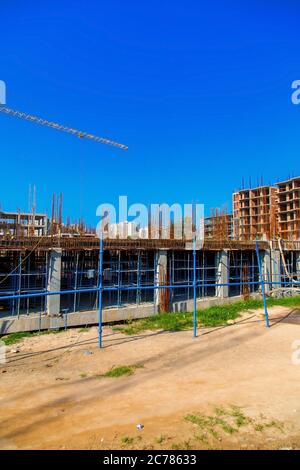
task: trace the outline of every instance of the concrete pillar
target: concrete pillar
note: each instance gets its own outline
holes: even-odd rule
[[[51,292],[60,291],[61,287],[61,264],[62,250],[58,248],[53,250],[49,254],[48,279],[47,291]],[[58,315],[60,312],[60,295],[48,295],[47,298],[47,315]]]
[[[295,251],[296,261],[296,266],[297,280],[300,281],[300,253],[298,250],[296,253]]]
[[[271,282],[276,283],[280,282],[281,276],[281,258],[280,251],[275,249],[271,249],[270,253],[271,273]],[[271,289],[275,289],[280,287],[280,285],[278,284],[273,284]]]
[[[216,264],[217,268],[216,277],[216,282],[219,284],[225,284],[229,282],[229,257],[228,250],[223,250],[216,253]],[[229,286],[228,285],[224,286],[216,286],[216,296],[220,298],[227,298],[229,295]]]
[[[268,282],[272,282],[272,278],[271,259],[271,254],[270,250],[264,250],[264,251],[260,253],[262,264],[262,273],[265,283],[265,293],[269,293],[272,288],[270,284],[268,284]]]
[[[156,285],[169,285],[168,270],[168,250],[158,250],[157,255],[157,261],[156,265],[157,269],[156,274]],[[156,289],[155,300],[155,305],[158,312],[164,312],[170,310],[170,289]]]

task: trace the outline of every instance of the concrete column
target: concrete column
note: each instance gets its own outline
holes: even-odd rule
[[[296,266],[297,280],[300,281],[300,253],[298,250],[296,253],[295,251],[296,261]]]
[[[271,251],[269,250],[264,250],[264,251],[260,253],[261,258],[262,262],[262,272],[265,283],[265,293],[269,293],[271,289],[272,288],[270,284],[266,284],[272,281],[271,259]]]
[[[48,278],[48,282],[47,289],[49,292],[53,292],[60,291],[61,287],[61,264],[62,250],[58,248],[51,251],[49,255]],[[58,315],[60,312],[60,295],[51,295],[47,297],[47,315]]]
[[[157,255],[157,261],[156,265],[157,269],[156,274],[156,285],[166,285],[169,283],[168,274],[168,250],[158,250]],[[155,305],[158,312],[169,311],[170,307],[170,290],[166,289],[156,289],[155,300]]]
[[[216,253],[216,264],[217,268],[216,277],[216,282],[219,284],[225,284],[229,282],[229,259],[228,250],[223,250]],[[229,295],[229,286],[216,286],[216,296],[220,298],[227,298]]]
[[[280,251],[275,249],[271,249],[270,253],[271,273],[271,279],[273,283],[277,283],[280,282],[280,277],[281,271],[280,266],[281,268],[281,258]],[[271,289],[275,289],[280,287],[280,285],[278,284],[273,284]]]

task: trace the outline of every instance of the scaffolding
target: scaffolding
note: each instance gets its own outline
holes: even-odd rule
[[[154,285],[173,285],[176,289],[166,289],[161,292],[161,310],[167,311],[170,304],[193,299],[193,278],[194,262],[192,250],[169,250],[167,268],[164,278],[158,278],[158,263],[157,250],[137,249],[125,250],[103,248],[103,308],[117,308],[145,304],[153,304],[154,308],[156,300]],[[0,316],[16,316],[40,313],[45,314],[47,310],[45,298],[26,297],[26,295],[48,291],[49,273],[49,258],[51,251],[37,249],[32,251],[2,250],[0,254],[1,269],[0,276]],[[61,282],[60,287],[61,295],[60,310],[70,313],[90,311],[97,309],[99,298],[98,290],[99,280],[99,250],[82,250],[62,250],[61,261]],[[228,281],[228,297],[241,296],[245,298],[259,290],[259,270],[255,250],[238,250],[230,249],[228,253],[227,277]],[[204,248],[196,251],[196,299],[208,299],[216,296],[219,278],[217,257],[219,250]],[[292,278],[299,279],[299,254],[293,251],[285,251],[285,256],[287,268]],[[279,287],[289,286],[291,279],[287,275],[281,260],[279,260],[278,277],[276,281]],[[5,299],[5,297],[21,295],[20,298]]]
[[[155,292],[169,292],[168,296],[193,298],[194,322],[194,336],[197,336],[197,297],[211,294],[210,288],[214,289],[226,286],[231,290],[238,287],[238,293],[246,293],[242,290],[247,286],[247,292],[254,292],[260,288],[264,302],[266,321],[266,325],[269,326],[268,314],[266,300],[266,285],[273,285],[272,281],[266,280],[263,272],[258,241],[255,253],[244,252],[230,258],[228,269],[229,279],[225,282],[219,281],[213,253],[206,253],[196,249],[196,241],[191,252],[173,254],[167,266],[167,276],[163,279],[157,280],[157,256],[152,252],[144,252],[138,251],[134,254],[120,251],[112,253],[103,249],[103,240],[100,240],[100,248],[97,256],[95,252],[80,253],[72,253],[71,257],[62,256],[62,267],[63,280],[61,290],[52,292],[47,289],[47,275],[44,267],[40,265],[40,256],[35,259],[34,271],[30,274],[36,279],[28,289],[28,276],[21,259],[22,255],[12,254],[14,269],[2,278],[2,285],[8,282],[14,286],[7,290],[1,289],[0,304],[10,303],[12,315],[20,313],[20,306],[30,302],[40,302],[44,304],[47,297],[54,295],[73,301],[73,312],[77,309],[84,295],[84,304],[92,304],[98,311],[99,346],[102,347],[102,326],[103,308],[113,305],[120,306],[135,302],[137,306],[144,300],[156,300]],[[64,314],[65,324],[67,328],[67,317],[69,312],[62,302],[61,309]],[[31,257],[37,253],[32,253],[27,258],[27,267]],[[57,327],[54,317],[51,327]]]

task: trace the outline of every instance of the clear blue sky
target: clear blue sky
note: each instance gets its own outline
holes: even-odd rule
[[[300,7],[298,1],[218,0],[212,2],[165,0],[147,2],[131,0],[89,1],[68,0],[52,1],[12,0],[1,3],[0,79],[7,83],[7,105],[18,109],[117,140],[128,145],[130,149],[127,153],[5,116],[0,114],[1,162],[0,200],[4,209],[28,209],[28,184],[37,184],[38,210],[51,210],[51,193],[63,191],[64,214],[76,218],[82,214],[89,223],[96,221],[95,212],[97,205],[104,202],[116,203],[118,195],[128,195],[130,203],[187,202],[205,202],[207,213],[211,207],[231,205],[231,191],[241,186],[242,177],[254,184],[262,175],[266,183],[300,173],[299,166],[300,107],[291,104],[291,82],[300,78]]]

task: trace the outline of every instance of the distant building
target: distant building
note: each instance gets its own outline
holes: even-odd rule
[[[144,227],[139,229],[139,238],[144,239],[148,239],[149,237],[149,232],[148,227]]]
[[[117,238],[121,239],[134,238],[138,238],[138,233],[140,233],[136,231],[136,223],[132,222],[123,221],[118,223],[113,224],[109,224],[108,228],[108,232],[109,238],[115,239]]]
[[[24,212],[16,212],[0,211],[0,236],[20,237],[39,236],[43,236],[47,234],[48,223],[46,214],[36,213],[36,214]]]
[[[218,212],[217,209],[210,217],[206,217],[204,221],[204,231],[205,239],[224,240],[229,240],[233,238],[232,229],[232,215],[227,213]]]
[[[257,239],[264,240],[270,240],[275,238],[278,232],[277,223],[277,188],[272,186],[261,186],[251,189],[246,189],[233,193],[233,225],[234,239],[239,240],[253,240]]]

